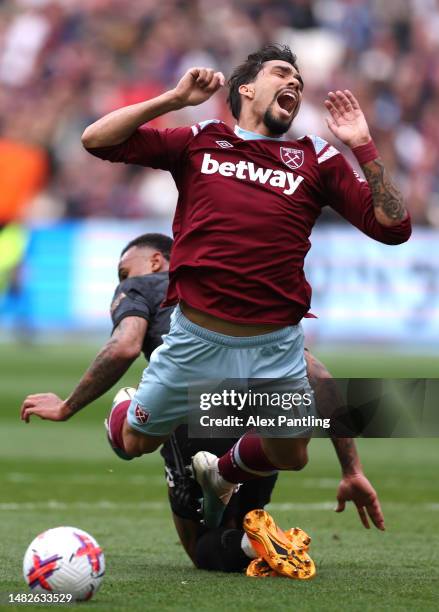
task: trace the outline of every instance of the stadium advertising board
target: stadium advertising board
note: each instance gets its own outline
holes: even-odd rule
[[[439,249],[439,238],[434,230],[416,228],[410,241],[395,249],[375,242],[360,235],[354,229],[335,226],[322,226],[314,231],[311,249],[306,260],[306,275],[313,288],[312,312],[319,318],[303,320],[307,335],[320,340],[351,342],[390,342],[433,345],[439,341],[439,261],[429,255]],[[29,308],[29,323],[35,329],[64,328],[75,330],[108,330],[108,310],[116,280],[115,272],[118,256],[125,243],[133,236],[144,230],[169,233],[170,227],[161,221],[148,224],[89,221],[33,229],[25,269],[23,292]]]

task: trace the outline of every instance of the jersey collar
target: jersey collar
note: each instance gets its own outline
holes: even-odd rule
[[[235,134],[239,137],[244,140],[261,140],[280,141],[284,139],[283,137],[278,138],[265,136],[265,135],[246,130],[242,128],[235,124],[234,130]]]

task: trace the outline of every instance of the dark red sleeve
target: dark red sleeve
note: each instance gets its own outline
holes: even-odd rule
[[[411,234],[411,223],[409,214],[400,224],[389,227],[380,224],[375,217],[372,196],[368,183],[358,175],[344,157],[339,153],[333,154],[336,150],[331,146],[332,154],[318,165],[327,203],[349,222],[370,237],[384,244],[400,244],[407,241]]]
[[[193,137],[193,133],[191,127],[183,127],[160,130],[143,126],[138,129],[125,141],[117,145],[86,149],[92,154],[102,159],[114,162],[122,162],[128,164],[136,164],[148,167],[172,171],[176,168],[187,146]]]

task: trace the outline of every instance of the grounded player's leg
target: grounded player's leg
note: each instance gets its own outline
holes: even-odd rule
[[[200,521],[201,517],[199,513],[201,491],[196,483],[186,470],[182,469],[181,461],[190,458],[185,454],[186,449],[179,447],[178,439],[174,436],[173,443],[165,443],[162,453],[165,459],[168,495],[176,531],[186,552],[196,567],[200,569],[232,572],[243,571],[255,557],[256,553],[242,527],[243,516],[251,509],[263,506],[269,502],[275,479],[268,479],[262,486],[254,483],[242,487],[229,507],[220,527],[208,530]]]
[[[229,572],[239,572],[244,570],[257,555],[251,546],[243,546],[243,539],[246,534],[242,529],[236,529],[224,527],[208,530],[199,538],[196,545],[195,558],[196,566],[200,569]]]
[[[291,528],[285,532],[279,529],[270,516],[262,510],[255,510],[247,514],[246,530],[221,526],[215,529],[201,531],[194,521],[186,520],[174,515],[174,519],[179,536],[186,551],[198,569],[229,572],[240,572],[247,568],[247,575],[256,577],[274,575],[281,575],[298,579],[309,579],[315,575],[315,566],[307,553],[311,539],[306,532],[298,528]],[[270,564],[265,560],[274,548],[277,553],[269,558]],[[258,541],[252,533],[252,526],[257,529]],[[259,512],[264,519],[269,518],[269,523],[267,527],[267,519],[260,523]],[[279,561],[282,561],[282,571],[279,571]],[[280,554],[281,547],[285,554]]]
[[[298,528],[292,528],[285,532],[279,529],[269,515],[261,510],[255,510],[247,513],[244,525],[247,533],[243,529],[226,526],[210,529],[203,528],[196,520],[181,517],[173,512],[174,523],[181,542],[187,554],[198,569],[229,572],[240,572],[247,568],[247,576],[266,576],[278,574],[299,579],[307,579],[315,575],[315,567],[307,552],[311,539],[304,531]],[[170,488],[170,502],[175,506],[172,490]],[[237,507],[237,522],[241,524],[240,512]],[[255,565],[252,561],[256,562],[259,556],[259,562]],[[261,521],[260,514],[264,520]],[[271,571],[274,566],[275,571]]]
[[[197,563],[200,568],[224,571],[237,571],[249,566],[258,555],[251,543],[249,538],[242,528],[244,519],[248,513],[256,508],[263,508],[271,501],[271,495],[277,479],[277,473],[269,477],[252,480],[241,485],[237,493],[233,495],[229,505],[226,510],[220,527],[208,531],[213,534],[218,533],[223,527],[229,528],[222,532],[221,538],[213,535],[200,536],[199,544],[197,549],[198,553]],[[249,575],[262,575],[261,571]],[[296,530],[296,533],[305,533],[300,530]],[[297,541],[297,534],[293,536]]]
[[[193,563],[198,569],[228,572],[239,572],[247,568],[250,562],[257,558],[258,554],[253,547],[248,536],[243,529],[222,526],[215,529],[206,529],[192,519],[183,518],[173,512],[173,520],[181,543]]]
[[[238,572],[244,570],[252,560],[257,556],[246,536],[247,546],[243,549],[244,530],[225,527],[207,530],[201,527],[200,524],[190,519],[183,518],[173,513],[174,524],[180,540],[187,554],[198,569],[229,572]]]
[[[198,569],[229,572],[239,572],[244,570],[257,555],[243,529],[224,527],[206,530],[193,520],[183,518],[173,513],[173,520],[181,543],[187,554]]]

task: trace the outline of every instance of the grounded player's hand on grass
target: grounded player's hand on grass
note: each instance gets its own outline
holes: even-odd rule
[[[181,106],[195,106],[200,104],[207,100],[226,83],[224,76],[221,72],[216,72],[212,69],[206,68],[194,67],[187,71],[181,79],[173,91]]]
[[[66,421],[72,414],[63,400],[53,393],[42,393],[27,396],[21,407],[21,419],[28,423],[32,415],[36,415],[42,419],[56,421]]]
[[[348,90],[343,91],[338,90],[335,92],[329,92],[328,97],[325,101],[325,105],[331,116],[326,119],[328,127],[334,135],[346,145],[352,148],[366,144],[371,140],[370,134],[367,122],[358,102],[352,93]]]
[[[384,530],[384,518],[376,491],[362,472],[357,474],[345,475],[340,483],[337,493],[337,498],[338,504],[335,512],[340,512],[344,511],[346,502],[351,500],[357,508],[361,521],[366,529],[370,528],[368,517],[369,516],[375,526],[380,530]]]

